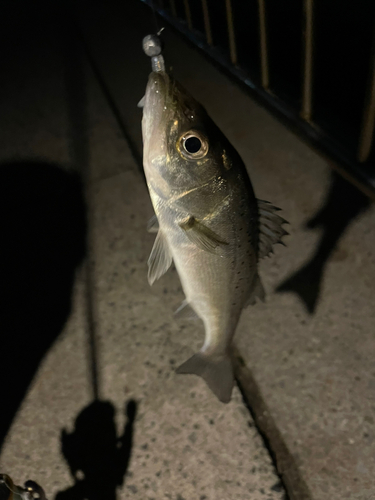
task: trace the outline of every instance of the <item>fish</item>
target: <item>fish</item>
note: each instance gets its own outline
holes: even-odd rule
[[[204,322],[205,340],[200,350],[176,369],[178,374],[194,374],[200,376],[221,402],[228,403],[231,399],[234,377],[230,348],[242,310],[259,299],[264,301],[265,293],[258,272],[258,261],[272,252],[273,244],[282,243],[282,237],[288,233],[282,226],[287,222],[276,213],[280,210],[268,202],[256,199],[247,170],[239,154],[208,114],[203,106],[189,94],[185,88],[163,68],[150,73],[142,106],[143,165],[148,188],[155,214],[147,226],[149,231],[157,234],[148,262],[148,278],[150,285],[163,276],[174,262],[186,298],[179,309],[179,313],[189,308]]]

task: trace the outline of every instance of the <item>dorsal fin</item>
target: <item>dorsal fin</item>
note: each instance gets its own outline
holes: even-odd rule
[[[258,205],[259,223],[259,259],[267,256],[273,252],[273,245],[278,243],[284,245],[282,238],[289,233],[281,225],[288,223],[286,220],[279,216],[276,212],[280,210],[279,208],[264,200],[257,200]]]

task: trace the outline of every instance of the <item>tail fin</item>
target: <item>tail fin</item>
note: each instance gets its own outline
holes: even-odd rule
[[[176,372],[179,374],[194,374],[202,377],[208,386],[221,402],[226,403],[230,402],[234,381],[234,377],[232,364],[229,355],[225,354],[219,357],[207,354],[201,351],[200,351],[177,368]]]

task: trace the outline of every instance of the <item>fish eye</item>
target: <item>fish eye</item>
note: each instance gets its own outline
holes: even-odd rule
[[[200,133],[196,131],[191,131],[181,136],[178,149],[181,155],[188,159],[200,159],[207,155],[208,149],[208,143],[206,138]]]
[[[197,137],[194,136],[187,138],[184,142],[183,146],[187,153],[189,153],[193,154],[199,152],[200,149],[202,144],[200,139]]]

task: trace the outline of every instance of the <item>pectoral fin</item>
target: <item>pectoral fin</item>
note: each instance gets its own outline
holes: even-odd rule
[[[281,238],[289,233],[281,226],[288,222],[284,219],[275,213],[280,210],[280,209],[265,201],[261,200],[257,200],[258,204],[259,222],[259,257],[260,259],[269,255],[273,250],[273,244],[284,244]]]
[[[162,232],[159,230],[154,243],[150,256],[148,260],[148,280],[151,285],[164,274],[168,270],[172,263],[172,256],[167,242]]]
[[[206,251],[213,253],[218,246],[227,245],[228,243],[218,236],[215,232],[210,229],[193,217],[191,217],[185,221],[180,223],[179,225],[185,232],[188,238],[200,248]]]

